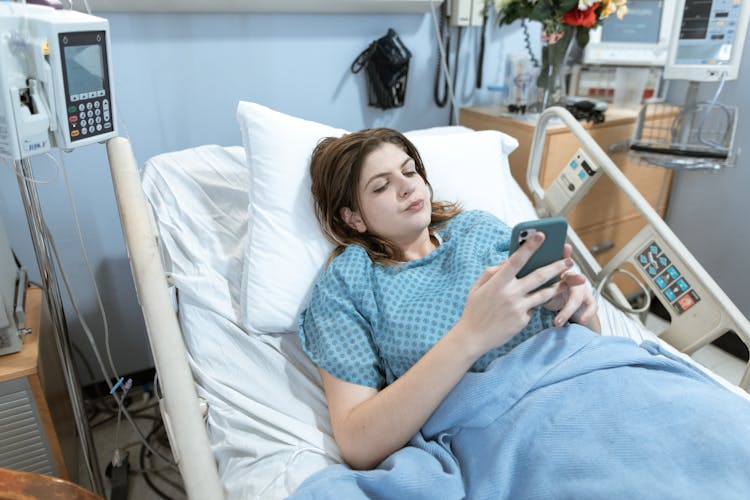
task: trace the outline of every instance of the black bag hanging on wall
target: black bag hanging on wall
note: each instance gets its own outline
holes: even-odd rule
[[[371,43],[367,49],[363,51],[351,65],[351,71],[356,74],[364,68],[366,73],[368,96],[368,105],[384,109],[394,108],[403,106],[405,97],[409,63],[412,54],[404,45],[394,30],[389,28],[387,35]]]

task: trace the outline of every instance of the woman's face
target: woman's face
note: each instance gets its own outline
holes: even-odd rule
[[[414,160],[398,146],[390,143],[385,143],[368,155],[363,164],[358,183],[359,211],[350,212],[349,225],[359,232],[368,232],[389,240],[403,249],[412,244],[425,234],[431,221],[431,211],[430,192],[425,182],[416,170]]]

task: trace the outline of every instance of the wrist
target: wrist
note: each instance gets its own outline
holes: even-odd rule
[[[484,346],[479,340],[479,336],[474,334],[465,324],[460,321],[444,336],[445,341],[449,344],[451,350],[458,356],[464,359],[470,366],[478,359],[490,349]]]

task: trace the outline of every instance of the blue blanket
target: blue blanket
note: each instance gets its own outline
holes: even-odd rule
[[[467,373],[408,445],[390,456],[373,471],[354,471],[343,465],[330,466],[307,479],[291,499],[420,498],[431,499],[622,498],[729,499],[750,497],[750,403],[650,342],[639,346],[625,338],[601,336],[575,324],[568,327],[545,330],[494,362],[484,373]]]

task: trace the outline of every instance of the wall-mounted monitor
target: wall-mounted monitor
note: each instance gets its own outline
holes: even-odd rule
[[[675,28],[668,58],[664,73],[664,78],[702,82],[718,81],[722,79],[733,80],[737,78],[750,15],[750,1],[734,0],[679,0]]]
[[[583,52],[583,63],[588,65],[643,66],[664,66],[667,60],[678,0],[629,0],[627,4],[628,12],[621,20],[614,14],[605,19],[601,27],[591,31],[590,40]]]

